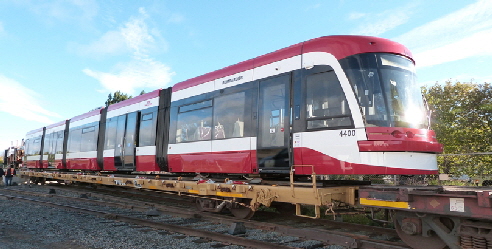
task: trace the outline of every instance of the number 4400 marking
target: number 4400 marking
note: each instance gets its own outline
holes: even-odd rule
[[[341,138],[342,137],[347,137],[354,136],[356,135],[355,130],[341,130],[339,134]]]

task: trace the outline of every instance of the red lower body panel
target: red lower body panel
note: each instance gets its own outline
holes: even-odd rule
[[[256,158],[256,154],[251,151],[238,151],[236,152],[203,153],[201,153],[168,155],[169,163],[169,171],[172,172],[206,173],[221,173],[242,174],[257,173]]]
[[[59,169],[65,169],[65,167],[63,165],[62,160],[55,160],[53,166],[54,164],[54,168]]]
[[[73,159],[67,159],[67,169],[72,170],[85,170],[96,171],[100,170],[97,163],[97,158],[75,158]]]
[[[40,165],[39,160],[34,160],[36,161],[26,161],[25,164],[27,167],[28,168],[40,168]]]
[[[136,156],[136,171],[160,171],[160,169],[157,164],[155,155],[142,155],[140,156]]]
[[[115,166],[115,162],[114,157],[104,157],[103,162],[103,170],[108,171],[115,171],[117,170]]]

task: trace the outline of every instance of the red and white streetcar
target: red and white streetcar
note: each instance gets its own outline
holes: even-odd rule
[[[297,175],[310,175],[313,171],[318,175],[354,175],[377,174],[413,175],[437,173],[436,153],[443,151],[428,123],[428,113],[415,77],[415,68],[411,53],[402,45],[386,39],[362,36],[326,36],[307,41],[194,78],[176,84],[172,87],[158,90],[72,118],[67,122],[62,122],[30,132],[26,136],[26,162],[28,167],[41,169],[50,168],[73,170],[232,174],[285,175],[294,170]],[[310,165],[303,168],[295,165]]]

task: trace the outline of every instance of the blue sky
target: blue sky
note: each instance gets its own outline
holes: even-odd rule
[[[323,1],[305,0],[301,1],[261,0],[240,1],[210,0],[181,1],[151,0],[141,1],[119,0],[56,0],[48,1],[26,0],[2,0],[0,4],[0,149],[8,147],[12,141],[21,140],[28,131],[81,114],[103,105],[109,93],[119,90],[136,96],[141,90],[149,91],[170,86],[178,82],[303,41],[321,36],[349,34],[378,36],[402,43],[412,51],[416,60],[419,84],[430,85],[450,79],[456,81],[492,82],[492,68],[489,62],[492,58],[492,1],[451,0],[445,1],[419,0],[383,1],[341,0]]]

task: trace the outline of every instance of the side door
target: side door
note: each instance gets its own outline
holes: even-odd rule
[[[258,126],[257,153],[258,164],[260,173],[288,174],[290,170],[289,150],[290,132],[290,84],[291,78],[289,73],[265,80],[259,82],[259,103]]]
[[[124,152],[123,169],[126,170],[132,170],[132,172],[135,168],[135,154],[137,139],[136,141],[137,123],[137,112],[135,112],[127,114],[126,127],[125,135]]]
[[[137,113],[133,112],[125,115],[118,116],[116,131],[116,146],[114,156],[115,166],[117,170],[133,171],[135,168],[135,159],[136,137],[137,117]]]

